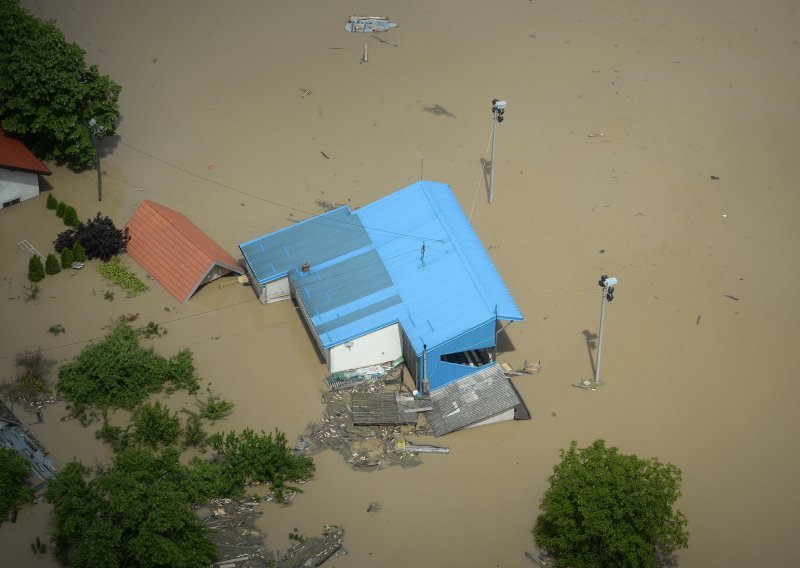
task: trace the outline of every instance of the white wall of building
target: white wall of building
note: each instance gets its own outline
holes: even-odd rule
[[[288,276],[266,284],[266,303],[270,303],[290,299],[290,289]]]
[[[329,352],[329,372],[335,372],[357,368],[394,360],[401,356],[401,346],[399,324],[393,324],[369,334],[331,348]]]
[[[23,201],[39,196],[39,183],[38,174],[0,168],[0,209],[4,204],[17,199]]]

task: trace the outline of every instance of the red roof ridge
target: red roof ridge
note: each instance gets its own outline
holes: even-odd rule
[[[0,126],[0,167],[8,169],[23,171],[44,175],[51,175],[51,172],[44,163],[34,156],[26,146],[21,141],[7,133]]]

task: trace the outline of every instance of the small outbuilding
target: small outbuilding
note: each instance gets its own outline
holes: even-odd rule
[[[37,158],[30,151],[22,142],[6,133],[1,127],[0,130],[0,209],[38,196],[40,191],[39,176],[44,175],[51,175],[51,171]]]
[[[262,303],[291,298],[295,301],[331,373],[391,361],[402,356],[420,392],[432,392],[496,364],[497,337],[506,322],[523,320],[521,313],[448,184],[422,180],[357,210],[344,206],[240,245],[249,279]],[[490,412],[506,412],[520,401],[510,395],[507,402]],[[474,415],[477,422],[490,415]],[[456,429],[469,424],[452,424]]]
[[[130,237],[127,247],[128,254],[181,303],[186,303],[199,287],[229,273],[242,274],[242,270],[234,258],[225,251],[181,213],[148,200],[144,200],[127,224]]]

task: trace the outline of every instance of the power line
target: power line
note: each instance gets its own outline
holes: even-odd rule
[[[195,317],[202,316],[218,311],[235,307],[251,302],[255,301],[259,298],[252,298],[237,303],[208,310],[200,313],[187,315],[172,319],[159,322],[159,325],[167,324]],[[103,339],[103,337],[96,337],[87,339],[50,347],[44,348],[39,348],[39,351],[50,351],[87,343]],[[17,356],[13,355],[0,356],[0,360],[8,359]]]
[[[206,177],[163,159],[124,142],[120,140],[120,144],[152,159],[199,179],[237,193],[279,207],[311,216],[308,220],[334,222],[356,227],[356,225],[347,221],[319,215],[315,213],[296,207],[257,195],[245,191],[212,179]],[[407,238],[428,241],[432,241],[441,240],[430,237],[414,235],[407,233],[403,233],[361,225],[371,231]]]

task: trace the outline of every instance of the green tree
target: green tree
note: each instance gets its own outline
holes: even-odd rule
[[[71,267],[74,261],[73,251],[69,247],[65,247],[61,252],[61,265],[63,269],[67,269]]]
[[[66,205],[63,201],[59,201],[56,208],[55,212],[56,216],[63,219],[66,209]]]
[[[49,253],[46,258],[45,267],[45,272],[49,275],[53,275],[59,273],[61,270],[59,262],[55,255],[53,253]]]
[[[6,520],[10,512],[19,508],[24,504],[33,501],[33,491],[28,483],[29,469],[29,463],[13,449],[2,447],[0,451],[0,526]]]
[[[135,410],[133,417],[133,422],[137,441],[153,448],[163,445],[173,444],[182,432],[180,420],[176,414],[171,415],[169,409],[156,400],[155,404],[144,404]]]
[[[36,283],[42,280],[45,276],[45,268],[39,256],[35,254],[30,257],[29,261],[28,274],[28,278],[31,282]]]
[[[63,221],[66,226],[73,227],[77,226],[80,223],[76,209],[72,206],[66,206],[64,214]]]
[[[60,367],[57,389],[72,405],[72,414],[85,420],[87,410],[92,407],[102,408],[119,407],[132,410],[150,394],[160,391],[167,381],[175,387],[195,392],[199,387],[195,376],[191,350],[183,350],[168,359],[156,354],[153,349],[140,347],[135,329],[125,322],[119,322],[103,340],[86,347],[72,361]]]
[[[284,501],[284,490],[289,489],[299,490],[287,486],[287,482],[296,482],[310,478],[315,468],[313,460],[306,456],[296,454],[287,444],[285,435],[276,429],[274,439],[272,434],[258,433],[246,428],[240,435],[233,432],[215,434],[208,438],[208,443],[220,456],[233,475],[239,477],[243,481],[255,481],[263,483],[270,483],[278,502]]]
[[[19,0],[0,0],[0,121],[6,131],[17,136],[40,158],[64,162],[75,170],[91,167],[95,154],[91,136],[103,137],[115,134],[115,124],[119,116],[118,98],[121,88],[106,76],[101,74],[95,64],[87,68],[84,58],[85,53],[77,44],[68,42],[54,23],[40,20],[19,6]],[[91,118],[95,120],[95,126],[89,126]]]
[[[139,448],[128,448],[117,454],[110,469],[90,479],[90,470],[78,462],[71,462],[51,481],[45,494],[45,500],[53,505],[55,516],[54,540],[56,556],[64,563],[76,566],[208,566],[216,559],[215,545],[207,539],[205,527],[190,507],[183,481],[187,476],[187,468],[180,464],[178,451],[171,447],[158,454]]]
[[[58,205],[58,199],[57,201],[52,193],[48,193],[48,195],[46,203],[46,208],[50,210],[56,210]]]
[[[86,259],[86,254],[85,250],[83,246],[79,241],[75,241],[73,248],[73,256],[75,262],[85,262],[87,258]]]
[[[681,472],[675,465],[662,463],[656,458],[644,459],[620,453],[617,447],[606,447],[604,440],[597,440],[588,448],[578,449],[574,440],[568,450],[561,450],[561,462],[555,466],[550,485],[540,505],[541,514],[534,529],[537,544],[552,555],[557,566],[575,568],[628,567],[657,567],[661,557],[688,546],[687,518],[679,511],[673,511],[673,505],[680,496]]]

